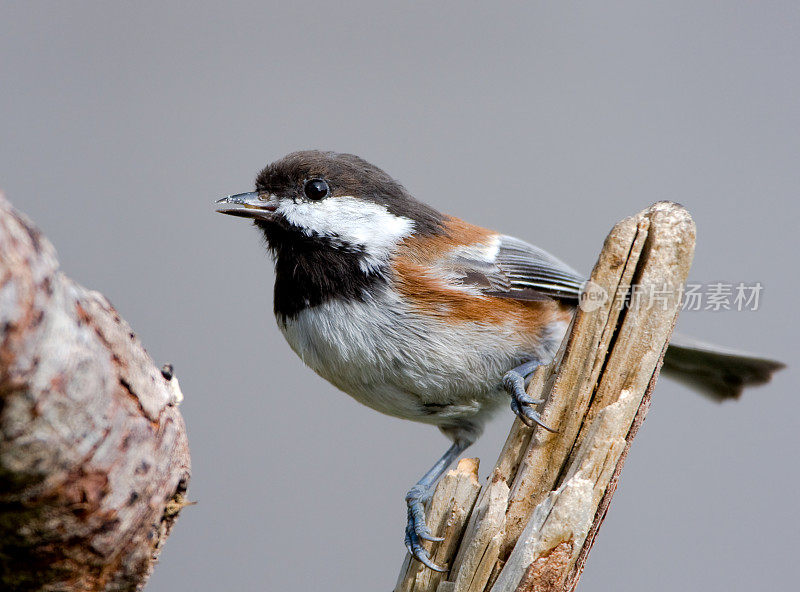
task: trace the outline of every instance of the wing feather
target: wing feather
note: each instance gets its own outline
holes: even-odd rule
[[[449,281],[460,288],[493,296],[521,300],[542,300],[550,298],[577,303],[584,280],[583,276],[566,264],[542,249],[513,237],[502,235],[495,235],[493,243],[482,250],[476,250],[474,246],[453,251],[439,263]]]

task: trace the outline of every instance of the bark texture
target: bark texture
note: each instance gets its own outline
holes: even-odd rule
[[[478,495],[457,546],[450,541],[431,548],[438,564],[451,563],[450,573],[427,579],[409,577],[413,570],[402,570],[397,592],[566,592],[574,590],[614,492],[632,439],[643,421],[680,305],[682,291],[694,253],[695,227],[687,211],[678,204],[660,201],[641,213],[618,223],[607,237],[568,336],[552,365],[538,369],[527,391],[535,399],[544,399],[540,412],[545,423],[558,430],[554,433],[528,427],[516,419],[487,485]],[[432,516],[446,512],[446,506],[440,505],[437,487],[429,511]],[[466,479],[458,469],[448,477]]]
[[[184,424],[177,405],[182,398],[179,385],[168,369],[158,369],[130,328],[103,296],[80,286],[59,272],[54,248],[31,223],[0,195],[0,589],[20,591],[141,590],[182,507],[190,473],[190,459]]]

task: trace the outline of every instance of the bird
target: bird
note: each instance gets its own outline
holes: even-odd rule
[[[406,494],[405,546],[413,557],[432,570],[445,570],[434,563],[421,541],[442,541],[426,526],[424,504],[442,474],[480,435],[488,419],[506,404],[525,424],[553,431],[541,418],[525,387],[536,368],[553,360],[575,312],[586,278],[556,257],[525,241],[477,226],[441,212],[412,196],[406,188],[382,169],[353,154],[307,149],[291,153],[261,169],[256,178],[254,191],[230,195],[216,201],[216,212],[251,219],[266,241],[275,269],[273,308],[278,327],[291,348],[310,369],[359,402],[384,414],[435,426],[452,442],[447,450]],[[674,335],[664,358],[663,371],[717,400],[738,397],[744,387],[766,383],[784,364]]]

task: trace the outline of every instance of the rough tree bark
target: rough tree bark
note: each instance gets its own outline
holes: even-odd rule
[[[176,405],[183,398],[169,367],[159,371],[130,328],[101,294],[84,289],[59,272],[54,248],[29,221],[0,196],[0,589],[22,591],[141,590],[182,506],[191,470],[184,424]]]
[[[678,204],[660,201],[641,213],[616,225],[606,240],[567,339],[552,364],[537,371],[528,389],[532,397],[545,399],[540,411],[545,422],[559,431],[555,433],[529,428],[516,419],[486,487],[479,492],[476,461],[459,463],[438,485],[429,508],[434,534],[447,537],[445,543],[427,545],[436,564],[452,564],[448,574],[434,574],[406,556],[395,592],[565,592],[574,590],[614,492],[630,445],[646,414],[651,395],[680,306],[681,295],[694,253],[695,229],[690,215]]]

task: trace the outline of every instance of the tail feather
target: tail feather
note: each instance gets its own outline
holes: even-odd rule
[[[702,394],[718,401],[738,398],[745,387],[761,385],[770,381],[773,373],[785,367],[783,363],[756,355],[729,349],[699,341],[682,335],[674,334],[671,340],[665,356],[662,371],[667,375],[693,388]]]

